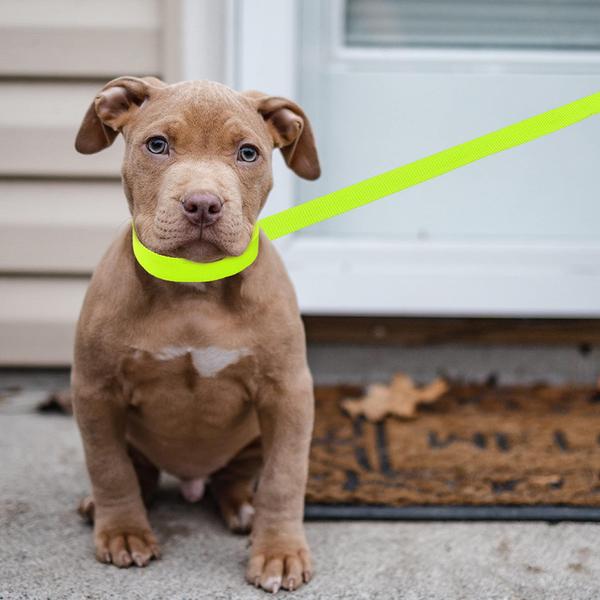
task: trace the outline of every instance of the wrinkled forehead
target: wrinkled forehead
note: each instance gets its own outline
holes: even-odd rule
[[[252,138],[256,142],[268,143],[269,138],[263,119],[247,98],[241,94],[223,85],[213,82],[198,81],[180,83],[157,90],[139,113],[136,126],[142,134],[153,135],[160,130],[173,138],[178,138],[180,142],[201,138],[207,142],[214,140],[224,141],[234,139],[238,141]]]

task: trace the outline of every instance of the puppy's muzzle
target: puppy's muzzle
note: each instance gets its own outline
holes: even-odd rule
[[[186,195],[182,200],[182,208],[185,215],[193,225],[209,226],[215,223],[221,217],[223,204],[220,198],[213,194],[205,192],[193,192]]]

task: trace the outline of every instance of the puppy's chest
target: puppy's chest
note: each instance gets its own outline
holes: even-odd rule
[[[251,346],[227,347],[215,345],[168,345],[151,350],[134,350],[125,362],[123,373],[123,384],[128,405],[127,434],[130,442],[156,464],[167,471],[184,478],[203,477],[221,467],[238,450],[259,434],[253,399],[257,388],[257,359]]]
[[[123,386],[129,403],[141,419],[149,423],[151,427],[168,428],[177,423],[178,427],[193,427],[199,422],[220,427],[233,425],[249,408],[251,398],[257,386],[258,358],[256,351],[250,344],[220,344],[209,339],[203,343],[188,339],[186,343],[169,342],[151,347],[132,349],[124,361],[121,374]]]

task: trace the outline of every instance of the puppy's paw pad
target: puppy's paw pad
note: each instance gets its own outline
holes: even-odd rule
[[[312,576],[312,568],[309,551],[305,548],[295,548],[283,549],[278,544],[276,552],[256,552],[251,556],[246,573],[246,578],[248,582],[269,592],[275,593],[281,589],[294,591],[310,580]]]
[[[81,500],[77,510],[80,516],[89,523],[93,523],[94,519],[94,512],[95,508],[94,501],[92,496],[87,496]]]
[[[247,533],[251,530],[254,517],[255,509],[250,503],[244,502],[239,507],[236,513],[233,514],[227,518],[227,524],[230,530],[236,533]]]
[[[121,568],[126,568],[132,566],[145,567],[153,559],[161,557],[157,541],[152,532],[147,530],[136,530],[134,531],[112,531],[104,533],[100,532],[95,536],[96,552],[96,558],[101,562],[114,565]]]
[[[273,593],[277,593],[281,587],[282,581],[282,576],[272,576],[267,578],[264,582],[261,583],[261,587],[266,591]]]

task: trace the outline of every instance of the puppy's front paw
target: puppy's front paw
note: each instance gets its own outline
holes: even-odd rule
[[[96,558],[101,562],[111,564],[121,568],[125,568],[134,565],[141,567],[146,566],[152,559],[160,557],[159,545],[152,531],[147,529],[122,527],[115,529],[96,532],[94,538],[96,550]]]
[[[298,589],[303,583],[307,583],[312,578],[312,568],[309,548],[303,540],[275,538],[270,541],[266,540],[262,543],[253,545],[251,555],[246,572],[246,578],[248,582],[269,592],[275,593],[281,588],[291,591]]]

